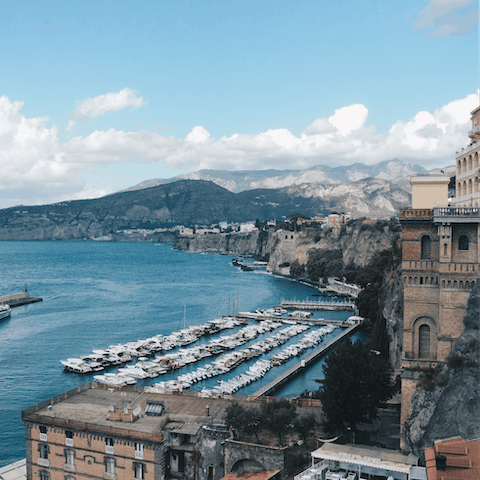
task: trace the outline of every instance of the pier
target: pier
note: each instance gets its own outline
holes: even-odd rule
[[[354,325],[352,325],[347,328],[339,335],[320,347],[296,364],[288,369],[272,381],[262,387],[251,395],[250,396],[251,400],[256,399],[261,396],[270,394],[280,386],[288,381],[302,370],[306,368],[317,360],[327,352],[336,343],[349,335],[360,326],[360,321]]]
[[[301,301],[293,300],[283,300],[277,308],[281,308],[289,310],[303,310],[326,311],[347,311],[349,310],[354,311],[355,307],[355,303],[353,301],[345,299],[346,300],[330,301],[325,300],[313,301],[305,300]]]
[[[39,302],[44,300],[38,297],[30,297],[28,291],[18,293],[2,296],[0,296],[0,304],[8,304],[12,308],[27,304]]]

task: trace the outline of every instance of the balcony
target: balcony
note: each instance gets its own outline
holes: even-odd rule
[[[73,446],[73,438],[66,438],[65,441],[65,445],[68,446]]]
[[[106,445],[106,447],[105,451],[108,455],[109,454],[113,455],[114,453],[114,446],[112,446]]]
[[[64,464],[64,470],[71,472],[76,472],[76,468],[75,464],[71,464],[67,463],[68,464]]]
[[[49,459],[39,458],[37,463],[38,463],[39,466],[48,467],[50,466]]]
[[[47,442],[47,434],[45,433],[40,433],[40,441],[44,441]]]
[[[135,453],[135,459],[139,459],[143,460],[144,457],[143,452],[144,451],[140,451],[136,450]]]
[[[480,223],[480,207],[435,207],[433,210],[433,218],[435,223],[466,223],[464,222],[473,223]]]
[[[117,476],[115,473],[105,472],[104,471],[103,477],[104,479],[109,480],[116,480]]]

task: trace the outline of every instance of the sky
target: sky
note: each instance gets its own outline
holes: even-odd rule
[[[455,152],[467,145],[471,111],[479,105],[479,69],[478,0],[339,0],[239,0],[47,1],[0,2],[0,208],[97,197],[121,190],[153,178],[167,178],[204,169],[242,170],[283,169],[304,169],[320,164],[335,166],[361,162],[369,165],[396,158],[431,169],[455,164]]]

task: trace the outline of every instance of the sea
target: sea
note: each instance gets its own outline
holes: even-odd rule
[[[232,256],[174,251],[172,244],[131,242],[67,242],[59,241],[25,242],[0,242],[0,296],[29,290],[30,295],[43,298],[42,302],[13,308],[11,317],[0,322],[0,467],[25,457],[25,431],[21,416],[22,410],[83,384],[94,380],[92,375],[80,375],[64,372],[60,360],[88,354],[94,349],[103,349],[114,344],[131,342],[160,334],[165,335],[189,325],[204,323],[235,311],[250,311],[274,307],[284,300],[316,300],[317,291],[313,287],[260,271],[243,271],[231,264]],[[323,374],[323,359],[275,393],[281,397],[294,397],[306,390],[317,390]],[[206,360],[155,379],[142,380],[140,384],[150,385],[161,380],[168,380],[211,360]],[[268,382],[303,357],[297,357],[278,367],[272,368],[261,381]],[[345,319],[351,314],[347,312],[316,312],[325,318]],[[195,384],[194,389],[213,388],[220,376]],[[259,380],[238,391],[239,394],[251,394],[263,385]],[[255,359],[228,373],[231,377],[246,370]],[[325,337],[325,342],[339,333],[338,329]],[[220,334],[227,335],[236,330],[225,330]],[[299,339],[295,337],[289,341],[294,344]]]

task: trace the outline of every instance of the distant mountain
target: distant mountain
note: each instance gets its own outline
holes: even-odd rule
[[[170,183],[183,179],[211,181],[235,193],[256,189],[273,189],[309,183],[314,184],[336,184],[354,182],[368,178],[377,178],[391,181],[419,173],[424,172],[424,168],[418,165],[412,165],[402,161],[396,159],[372,165],[357,163],[347,166],[332,167],[327,165],[320,165],[304,170],[251,170],[237,171],[215,170],[205,170],[177,176],[170,179],[151,179],[129,188],[125,191],[132,191]]]
[[[350,213],[355,217],[388,217],[396,214],[398,209],[411,203],[409,194],[386,180],[370,178],[351,183],[330,185],[310,184],[295,185],[276,189],[259,189],[246,191],[236,194],[211,182],[200,180],[187,180],[134,191],[122,192],[96,199],[64,202],[49,205],[16,207],[0,210],[0,240],[66,240],[100,238],[107,236],[114,238],[117,232],[130,229],[151,229],[181,225],[187,226],[216,224],[222,221],[231,222],[243,222],[258,219],[263,221],[284,218],[291,213],[299,212],[309,216],[327,214],[333,211]]]

